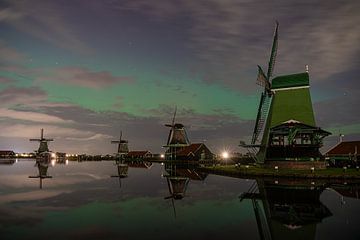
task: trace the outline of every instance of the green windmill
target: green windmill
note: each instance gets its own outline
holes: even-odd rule
[[[288,75],[278,76],[273,79],[273,74],[278,44],[278,21],[276,24],[270,58],[268,64],[267,75],[258,65],[258,72],[257,83],[264,87],[260,100],[256,121],[250,145],[240,144],[252,152],[257,163],[264,163],[268,161],[316,161],[320,160],[322,156],[318,149],[322,146],[322,139],[332,133],[323,130],[316,126],[309,88],[309,74],[306,68],[306,72]]]

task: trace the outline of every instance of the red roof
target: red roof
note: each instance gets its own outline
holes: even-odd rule
[[[185,147],[177,153],[177,156],[187,156],[191,153],[195,154],[199,148],[200,148],[203,143],[195,143],[190,145],[186,147]]]
[[[127,156],[132,157],[140,156],[144,156],[149,153],[151,152],[148,151],[129,151],[127,155]]]
[[[360,153],[360,141],[349,141],[347,142],[342,142],[337,145],[331,149],[325,154],[327,155],[342,155],[355,154],[355,152]]]

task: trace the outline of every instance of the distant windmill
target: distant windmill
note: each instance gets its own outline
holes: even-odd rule
[[[122,137],[122,131],[120,131],[120,136],[119,140],[114,140],[110,142],[113,144],[118,144],[118,148],[117,153],[120,157],[124,157],[124,155],[128,154],[129,151],[128,146],[128,142],[127,140],[123,140]]]
[[[36,141],[40,143],[38,150],[36,151],[38,155],[39,154],[46,152],[49,152],[48,143],[48,142],[53,141],[55,140],[51,139],[48,139],[44,138],[44,129],[41,129],[41,131],[40,138],[38,139],[30,139],[30,141]]]
[[[175,123],[175,120],[177,111],[177,107],[175,107],[175,109],[173,117],[171,124],[165,124],[166,127],[170,127],[170,131],[168,137],[166,147],[168,148],[167,153],[167,157],[171,159],[175,159],[176,157],[176,151],[178,151],[182,148],[190,145],[190,143],[187,136],[184,125],[180,123]]]

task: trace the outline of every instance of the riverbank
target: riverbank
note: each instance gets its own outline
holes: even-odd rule
[[[244,166],[226,165],[216,165],[218,166],[200,167],[199,170],[201,171],[212,174],[227,176],[245,178],[273,177],[276,178],[296,178],[319,179],[341,179],[360,180],[360,173],[359,169],[352,169],[354,168],[343,170],[345,169],[335,168],[322,169],[311,171],[312,170],[284,169],[278,169],[278,170],[266,168],[259,166],[248,165]]]

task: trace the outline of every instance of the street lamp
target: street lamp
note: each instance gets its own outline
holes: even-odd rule
[[[227,160],[229,157],[229,153],[226,151],[224,151],[224,153],[223,151],[221,155],[222,157],[225,161],[225,165],[227,165]]]

